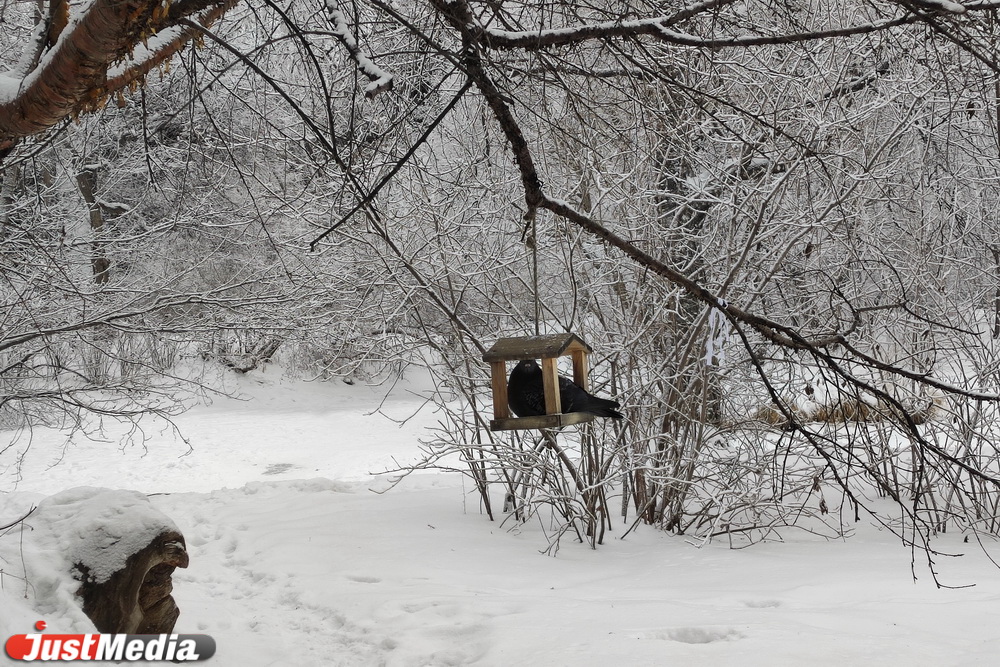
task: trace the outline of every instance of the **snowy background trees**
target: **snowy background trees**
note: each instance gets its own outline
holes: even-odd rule
[[[795,526],[833,536],[870,517],[923,547],[942,530],[997,531],[995,406],[1000,328],[1000,248],[996,241],[1000,110],[994,5],[910,2],[729,2],[681,3],[409,1],[248,6],[206,2],[134,2],[128,10],[95,2],[2,5],[0,97],[0,299],[0,418],[10,434],[4,452],[15,460],[35,423],[100,432],[100,418],[140,423],[148,412],[169,415],[190,402],[204,361],[245,373],[274,360],[297,377],[384,381],[414,363],[432,368],[442,423],[426,440],[423,465],[468,470],[491,514],[510,498],[529,515],[551,512],[562,531],[624,517],[704,539],[761,540]],[[562,463],[526,437],[488,431],[488,376],[480,354],[497,337],[534,333],[575,331],[594,347],[592,386],[626,405],[623,426],[597,425],[562,435],[600,501],[582,497]],[[86,41],[96,25],[112,26],[101,42]]]

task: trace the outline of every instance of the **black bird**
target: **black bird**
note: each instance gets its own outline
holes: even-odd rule
[[[508,385],[508,403],[511,410],[519,417],[545,415],[545,407],[542,370],[535,360],[521,360],[510,373]],[[618,402],[594,396],[569,379],[559,376],[559,386],[561,406],[564,413],[577,412],[586,412],[601,417],[620,419],[624,416],[616,410],[619,406]]]

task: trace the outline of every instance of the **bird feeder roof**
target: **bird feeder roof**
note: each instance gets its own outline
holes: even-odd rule
[[[483,360],[488,362],[553,358],[564,356],[580,350],[589,354],[593,350],[584,341],[574,334],[568,333],[535,336],[504,338],[498,340],[483,354]]]

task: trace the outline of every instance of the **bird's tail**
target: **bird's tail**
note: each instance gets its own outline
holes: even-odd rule
[[[596,398],[597,404],[589,412],[597,416],[607,418],[622,419],[624,415],[616,410],[621,406],[617,401],[606,399],[602,399]]]

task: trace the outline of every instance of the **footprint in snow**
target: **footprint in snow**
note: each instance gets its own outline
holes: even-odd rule
[[[763,599],[761,600],[748,600],[744,601],[744,606],[751,608],[776,608],[781,606],[781,602],[773,599]]]
[[[734,628],[722,627],[681,627],[650,631],[640,636],[642,638],[674,641],[687,644],[705,644],[722,641],[731,641],[741,639],[745,636]]]
[[[276,475],[284,473],[299,467],[297,465],[289,463],[277,463],[275,464],[271,464],[261,473],[264,475]]]

